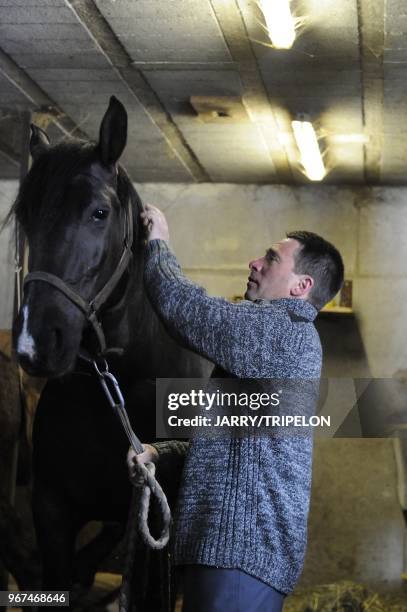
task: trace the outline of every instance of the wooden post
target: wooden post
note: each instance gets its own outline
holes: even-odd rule
[[[22,297],[23,283],[23,278],[26,271],[26,261],[27,257],[26,252],[26,239],[23,230],[15,220],[15,231],[16,241],[15,246],[16,266],[14,304],[13,307],[13,321],[17,315]],[[23,111],[21,118],[22,126],[20,174],[20,184],[28,173],[30,161],[29,145],[30,139],[30,131],[31,113],[28,111]],[[10,499],[11,504],[14,504],[15,499],[17,466],[18,456],[18,440],[15,445],[14,452],[13,469],[11,482]],[[20,394],[22,394],[22,372],[19,368],[20,388]],[[18,273],[17,268],[22,268]],[[24,411],[24,405],[20,408]]]
[[[16,271],[15,276],[15,285],[13,311],[13,322],[17,315],[22,295],[22,291],[25,255],[26,248],[25,247],[26,240],[21,227],[16,222],[14,230],[15,232],[15,267]],[[30,123],[32,113],[24,111],[21,116],[22,130],[21,150],[20,173],[20,184],[28,172],[30,160],[29,155]],[[9,476],[9,500],[11,505],[14,506],[16,493],[16,481],[19,444],[18,439],[14,445],[12,455],[11,470]],[[8,590],[8,586],[9,578],[8,573],[4,566],[0,566],[0,590]],[[20,396],[22,392],[22,373],[19,368]],[[17,272],[18,267],[22,268],[21,272]],[[25,407],[21,404],[21,411]]]
[[[21,272],[16,274],[15,291],[15,295],[13,311],[13,320],[16,317],[20,306],[19,302],[22,298],[23,277],[25,272],[26,264],[26,239],[23,231],[16,220],[15,229],[16,242],[15,245],[16,265],[21,266]],[[30,164],[30,155],[29,151],[30,133],[31,113],[28,111],[24,111],[21,117],[22,128],[21,135],[21,150],[20,173],[20,186],[28,172]]]

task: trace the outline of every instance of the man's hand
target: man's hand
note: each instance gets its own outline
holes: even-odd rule
[[[162,211],[151,205],[146,205],[143,212],[140,214],[143,223],[148,229],[148,236],[147,240],[150,241],[156,239],[161,239],[168,243],[169,241],[169,231],[166,219]]]
[[[129,475],[130,478],[135,478],[138,474],[138,465],[148,463],[157,463],[159,459],[159,455],[157,450],[152,446],[148,444],[143,444],[144,452],[139,454],[135,453],[135,451],[130,446],[127,456],[127,463]]]

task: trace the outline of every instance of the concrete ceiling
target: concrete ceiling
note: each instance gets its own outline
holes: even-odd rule
[[[0,178],[17,177],[29,120],[33,118],[46,126],[54,142],[72,134],[96,140],[100,121],[112,93],[124,103],[129,114],[129,139],[123,162],[136,182],[221,182],[302,184],[310,182],[301,173],[290,123],[297,114],[306,113],[315,124],[326,152],[326,163],[330,170],[323,183],[338,184],[407,184],[407,4],[398,0],[291,0],[293,13],[306,19],[291,50],[276,50],[270,46],[256,0],[0,0]],[[191,96],[216,96],[239,101],[242,113],[215,119],[209,122],[197,115],[190,102]]]

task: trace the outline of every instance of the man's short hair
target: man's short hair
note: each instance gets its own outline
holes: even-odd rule
[[[315,233],[304,231],[294,231],[286,234],[287,238],[296,240],[301,244],[300,249],[296,252],[294,272],[297,274],[305,274],[311,276],[315,282],[309,294],[308,301],[312,304],[319,310],[335,296],[342,286],[344,277],[344,266],[342,258],[338,250],[330,243]]]

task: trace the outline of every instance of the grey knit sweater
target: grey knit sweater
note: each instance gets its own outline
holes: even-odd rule
[[[197,564],[240,569],[285,593],[292,591],[301,572],[305,555],[312,466],[312,440],[310,436],[289,436],[280,437],[269,436],[221,439],[194,439],[186,456],[175,521],[174,558],[176,564]],[[224,299],[209,297],[203,289],[190,282],[182,273],[175,257],[164,241],[154,240],[146,246],[145,283],[152,302],[171,334],[227,372],[240,378],[319,379],[321,367],[321,347],[318,334],[313,324],[317,311],[310,303],[299,299],[287,298],[269,301],[230,303]],[[172,442],[156,443],[161,463],[174,466],[182,462],[186,451],[186,443]]]

